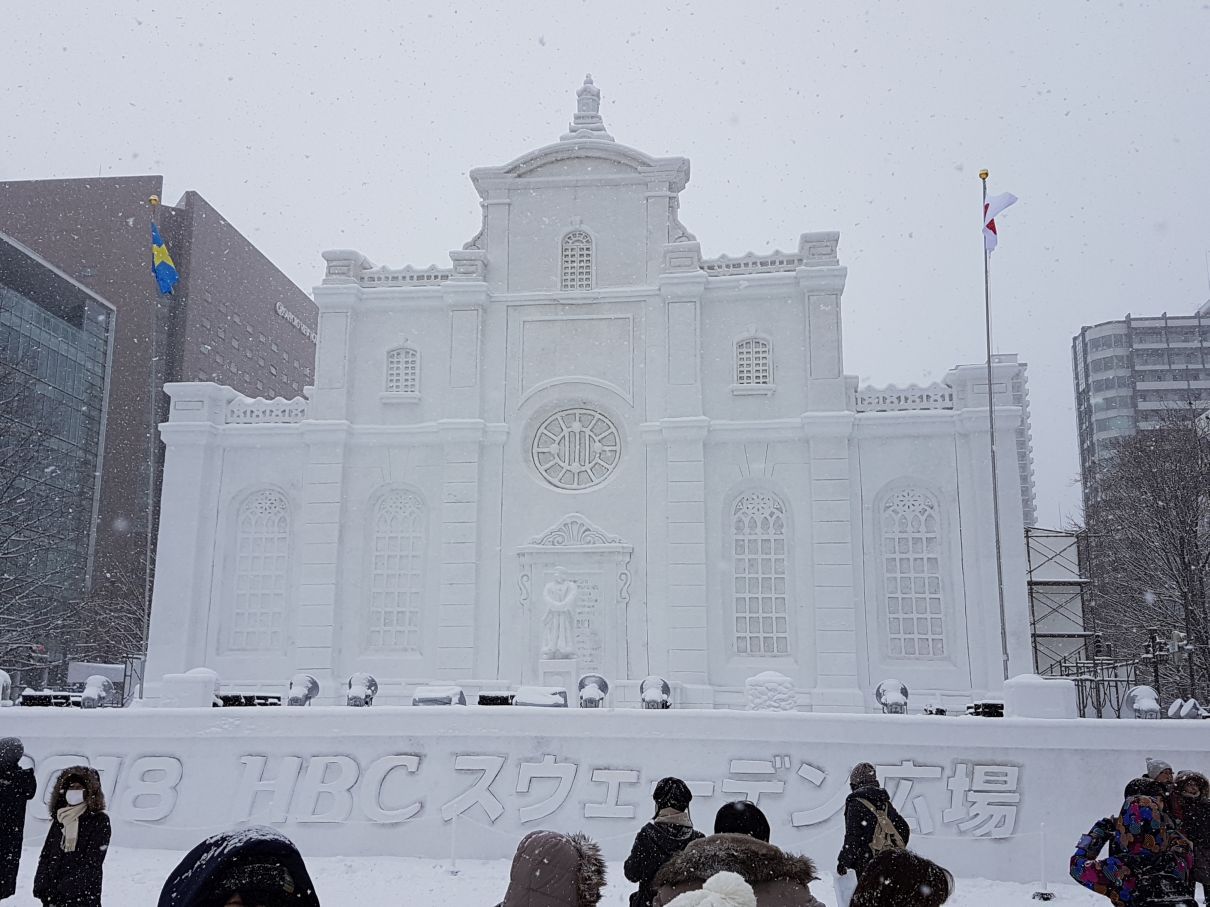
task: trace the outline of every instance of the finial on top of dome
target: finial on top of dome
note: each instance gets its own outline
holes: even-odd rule
[[[613,141],[612,137],[607,133],[600,112],[600,91],[595,85],[590,74],[586,74],[583,84],[577,91],[577,108],[568,132],[560,137],[562,141],[589,139]]]

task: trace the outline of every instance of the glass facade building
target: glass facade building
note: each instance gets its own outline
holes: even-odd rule
[[[18,244],[0,235],[0,522],[7,555],[6,571],[18,570],[43,599],[47,593],[65,602],[87,591],[92,568],[114,311],[107,303]]]

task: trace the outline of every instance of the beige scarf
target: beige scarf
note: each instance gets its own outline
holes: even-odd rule
[[[668,807],[660,810],[654,821],[660,824],[680,825],[692,828],[693,824],[688,809],[681,811]]]
[[[56,813],[56,817],[63,827],[61,847],[64,852],[74,852],[76,848],[78,835],[78,821],[89,805],[85,802],[77,805],[59,808]]]

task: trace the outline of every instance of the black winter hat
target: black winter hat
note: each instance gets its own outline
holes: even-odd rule
[[[851,788],[855,790],[862,787],[875,786],[879,784],[876,767],[872,764],[868,762],[860,762],[852,769],[849,780]]]
[[[1164,785],[1149,777],[1144,776],[1130,780],[1126,786],[1123,793],[1124,799],[1136,796],[1147,796],[1163,800],[1166,793]]]
[[[762,811],[752,801],[735,801],[722,805],[715,817],[714,834],[727,833],[744,834],[765,842],[770,842],[770,825]]]
[[[0,739],[0,767],[12,767],[17,765],[24,754],[24,748],[21,740],[16,737],[5,737]]]
[[[684,781],[675,777],[665,777],[656,784],[653,794],[656,808],[656,817],[662,809],[669,808],[681,811],[687,809],[692,799],[692,792]]]

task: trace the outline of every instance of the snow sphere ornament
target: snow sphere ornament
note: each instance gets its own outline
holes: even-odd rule
[[[1136,719],[1159,719],[1161,715],[1161,709],[1158,695],[1155,689],[1146,685],[1131,687],[1126,694],[1126,703],[1133,712]]]
[[[366,707],[371,706],[378,690],[378,684],[374,676],[366,672],[356,672],[349,678],[346,699],[346,704],[351,707]]]
[[[298,673],[290,680],[289,692],[287,702],[287,706],[307,706],[318,697],[320,689],[318,681],[311,675],[307,673]]]
[[[671,709],[671,691],[669,683],[662,677],[655,675],[649,675],[640,683],[640,698],[643,709]]]
[[[887,679],[880,683],[876,689],[875,698],[882,708],[884,714],[906,714],[908,705],[909,691],[905,684],[895,679]]]
[[[578,683],[579,697],[580,708],[601,708],[609,690],[609,684],[603,677],[597,674],[586,674],[580,678]]]

